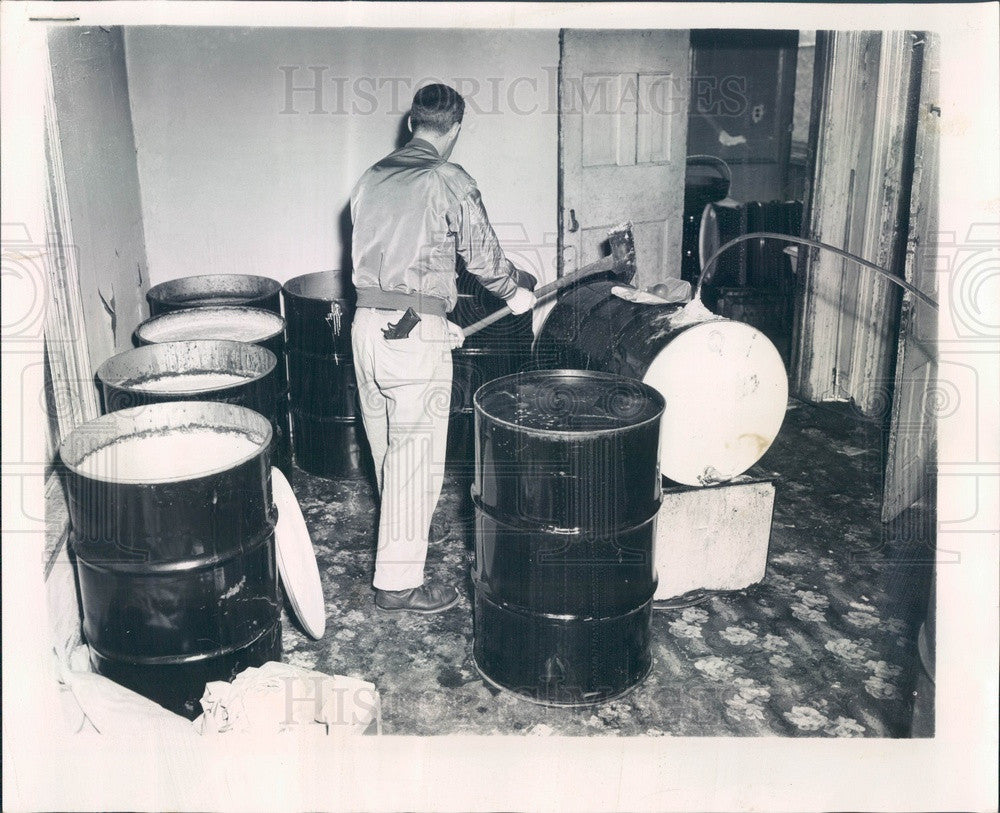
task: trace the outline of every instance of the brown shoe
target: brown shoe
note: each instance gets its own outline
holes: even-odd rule
[[[449,585],[425,583],[419,587],[399,591],[375,590],[375,606],[384,611],[395,612],[407,611],[422,614],[432,614],[444,611],[456,605],[459,600],[458,590]]]

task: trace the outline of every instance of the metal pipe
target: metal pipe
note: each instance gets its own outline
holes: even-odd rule
[[[880,274],[887,279],[903,288],[936,311],[939,307],[937,303],[911,284],[887,270],[856,255],[834,246],[811,239],[773,232],[751,232],[736,237],[719,247],[703,265],[700,273],[697,287],[693,299],[700,299],[703,284],[711,281],[713,267],[719,257],[728,249],[744,241],[752,239],[775,239],[826,250],[853,261]]]

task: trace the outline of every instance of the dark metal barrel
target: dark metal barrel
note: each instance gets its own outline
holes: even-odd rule
[[[290,429],[288,410],[288,390],[284,332],[285,322],[281,316],[271,311],[258,308],[231,306],[206,306],[197,308],[169,312],[146,320],[137,327],[134,334],[137,345],[146,345],[180,341],[213,340],[228,340],[253,344],[270,350],[276,358],[275,379],[276,388],[274,409],[279,433],[275,443],[276,455],[274,464],[287,471],[291,461]]]
[[[779,352],[765,335],[749,325],[716,317],[704,310],[699,316],[677,304],[650,305],[627,301],[613,292],[628,287],[612,280],[599,280],[578,285],[561,297],[544,322],[534,343],[534,363],[543,368],[595,370],[624,376],[647,383],[665,397],[666,407],[660,429],[661,473],[679,484],[700,485],[728,480],[751,468],[771,445],[781,426],[787,405],[787,376]]]
[[[65,469],[71,534],[83,611],[83,629],[96,671],[178,713],[192,718],[200,712],[198,703],[207,681],[230,680],[245,668],[280,658],[281,634],[274,537],[276,514],[271,495],[271,424],[255,411],[231,404],[185,401],[146,405],[113,412],[75,428],[59,448]]]
[[[447,458],[450,469],[471,475],[475,445],[473,396],[480,387],[496,379],[520,372],[530,360],[530,337],[529,343],[512,346],[506,349],[502,346],[463,346],[452,351],[453,373],[448,435]]]
[[[274,434],[272,458],[280,463],[281,455],[276,443],[281,436],[276,409],[276,357],[269,349],[241,342],[218,340],[199,340],[147,345],[118,354],[107,360],[96,372],[101,385],[105,413],[144,404],[186,400],[200,400],[241,405],[257,411],[271,422]]]
[[[276,356],[279,390],[287,379],[285,359],[284,319],[280,315],[264,309],[236,306],[208,306],[171,312],[145,320],[135,329],[135,337],[139,345],[157,344],[175,341],[208,340],[228,340],[245,342],[267,348]]]
[[[368,454],[357,403],[357,390],[351,344],[351,326],[354,310],[353,293],[341,272],[335,270],[298,276],[285,283],[282,292],[287,323],[290,398],[295,458],[298,465],[310,473],[330,478],[357,477],[363,473]]]
[[[461,348],[453,350],[453,379],[447,453],[449,463],[454,467],[471,467],[474,455],[474,417],[473,396],[479,387],[493,380],[522,371],[530,364],[533,337],[531,312],[517,316],[511,314],[468,338]],[[464,328],[503,307],[504,302],[484,288],[473,276],[463,269],[457,276],[458,299],[456,306],[449,315],[449,320]]]
[[[290,399],[295,460],[299,467],[315,475],[331,478],[349,478],[361,476],[367,464],[367,444],[357,405],[357,387],[352,356],[313,354],[303,350],[289,349]]]
[[[353,318],[355,295],[348,278],[339,269],[296,276],[283,284],[281,296],[284,302],[287,327],[288,347],[325,355],[352,355],[350,326]]]
[[[151,316],[189,308],[217,306],[243,306],[261,308],[281,315],[279,295],[281,287],[276,280],[261,276],[240,274],[208,274],[191,276],[166,281],[150,288],[146,295]]]
[[[601,373],[557,370],[529,372],[497,379],[475,393],[477,443],[473,497],[476,508],[475,617],[474,658],[485,679],[537,702],[554,705],[583,705],[613,698],[635,686],[649,672],[651,602],[655,591],[654,532],[661,491],[657,462],[657,442],[664,401],[655,390],[636,381]]]

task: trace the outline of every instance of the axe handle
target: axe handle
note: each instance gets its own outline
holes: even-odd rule
[[[536,300],[540,300],[588,276],[613,270],[616,264],[614,257],[607,256],[580,269],[543,286],[534,292]],[[506,304],[496,311],[464,328],[463,333],[465,337],[471,336],[512,313]]]

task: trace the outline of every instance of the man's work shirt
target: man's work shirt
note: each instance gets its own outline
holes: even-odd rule
[[[358,293],[358,306],[400,308],[412,304],[418,312],[446,314],[457,304],[456,256],[462,256],[468,270],[490,291],[505,301],[516,292],[517,269],[506,259],[488,219],[476,183],[463,168],[442,158],[428,141],[417,138],[372,166],[358,181],[351,198],[353,229],[353,281]]]

